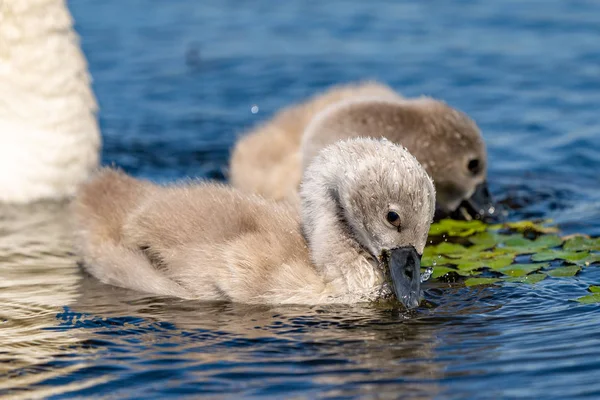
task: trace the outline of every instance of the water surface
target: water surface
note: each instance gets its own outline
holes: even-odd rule
[[[335,83],[374,77],[388,83],[407,96],[431,95],[470,114],[481,127],[490,153],[490,186],[495,195],[511,208],[509,219],[552,218],[564,234],[579,233],[600,236],[600,46],[600,3],[593,1],[383,1],[285,1],[145,1],[89,0],[70,2],[100,104],[105,163],[116,163],[135,175],[163,181],[190,176],[224,179],[230,146],[243,131],[272,115],[277,109]],[[410,314],[367,306],[305,307],[253,307],[229,304],[210,304],[154,297],[104,285],[81,272],[73,255],[68,211],[62,203],[0,208],[0,395],[15,398],[97,396],[120,398],[160,398],[189,395],[318,398],[600,398],[600,307],[571,301],[586,294],[589,285],[600,283],[600,267],[591,265],[572,278],[549,278],[534,285],[512,284],[468,288],[458,284],[428,282],[426,296],[431,304]]]

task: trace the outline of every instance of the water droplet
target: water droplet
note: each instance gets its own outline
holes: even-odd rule
[[[259,109],[258,105],[254,104],[256,105],[252,105],[251,109],[251,113],[254,114],[258,113]]]
[[[431,276],[433,272],[433,268],[431,267],[426,267],[425,270],[421,276],[420,282],[422,283],[428,280]]]

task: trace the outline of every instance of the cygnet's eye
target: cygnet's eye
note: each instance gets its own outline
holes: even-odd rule
[[[400,223],[401,225],[400,217],[397,212],[390,210],[386,215],[386,219],[389,224],[398,229],[398,232],[400,229]]]
[[[476,159],[473,159],[469,160],[467,167],[470,172],[472,175],[476,175],[480,173],[481,169],[481,164],[479,160],[479,159],[474,158]]]

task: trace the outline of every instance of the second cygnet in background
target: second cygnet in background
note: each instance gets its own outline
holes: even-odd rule
[[[487,185],[487,154],[484,141],[476,124],[465,114],[438,100],[425,97],[407,100],[385,85],[371,82],[335,87],[306,102],[283,110],[265,124],[257,128],[241,139],[236,145],[232,155],[230,170],[231,183],[238,188],[278,200],[286,199],[298,203],[298,189],[303,170],[320,149],[338,140],[356,137],[382,137],[406,147],[420,162],[434,181],[437,193],[437,217],[449,216],[462,219],[484,219],[494,215],[495,209]]]

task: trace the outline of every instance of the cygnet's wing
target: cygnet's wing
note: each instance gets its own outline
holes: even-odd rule
[[[77,230],[76,234],[78,250],[83,259],[85,269],[104,283],[156,294],[189,297],[185,289],[165,276],[156,269],[142,249],[128,246],[124,233],[124,227],[128,218],[138,209],[147,198],[160,191],[159,187],[130,177],[119,171],[110,169],[103,169],[81,186],[72,205]]]
[[[246,191],[260,194],[268,198],[279,200],[295,196],[301,179],[301,159],[299,150],[303,132],[313,117],[328,106],[338,102],[354,98],[367,97],[374,97],[390,99],[398,99],[402,97],[385,85],[374,82],[364,82],[355,84],[336,86],[300,104],[291,106],[280,111],[269,121],[253,130],[238,141],[232,155],[230,169],[230,180],[233,186]]]
[[[229,300],[241,302],[276,302],[281,298],[288,299],[310,283],[311,289],[322,284],[309,261],[306,244],[300,232],[299,217],[293,207],[239,191],[227,186],[207,183],[197,183],[168,187],[150,196],[128,220],[124,228],[124,239],[129,247],[141,248],[161,273],[187,289],[194,298],[209,300]]]
[[[228,300],[259,303],[293,301],[303,293],[318,292],[323,284],[310,263],[305,242],[300,232],[298,216],[291,207],[252,195],[247,195],[229,187],[217,184],[199,183],[162,187],[136,180],[116,171],[105,170],[82,188],[75,202],[75,210],[80,230],[81,251],[88,271],[105,283],[157,294],[208,300]]]

